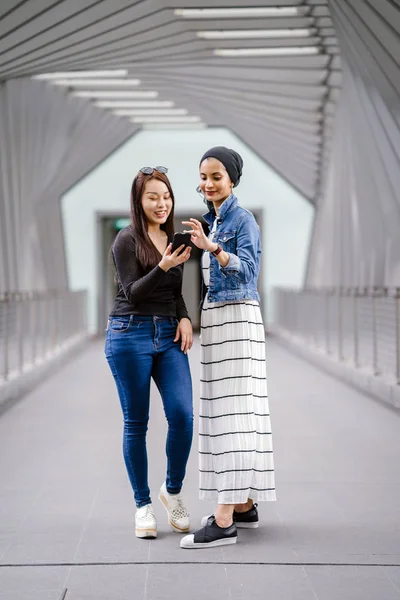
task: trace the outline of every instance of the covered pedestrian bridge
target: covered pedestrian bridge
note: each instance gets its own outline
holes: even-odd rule
[[[231,600],[253,598],[399,600],[400,596],[400,420],[400,5],[398,0],[210,0],[82,0],[2,0],[0,10],[0,600],[108,600],[181,598]],[[136,540],[133,526],[134,506],[121,454],[121,417],[115,386],[103,355],[104,329],[114,290],[107,257],[110,243],[129,217],[129,187],[140,166],[167,164],[176,196],[176,229],[187,216],[202,217],[203,207],[196,193],[199,158],[208,147],[221,144],[236,148],[244,157],[244,175],[237,193],[243,206],[253,211],[261,228],[264,251],[260,287],[267,337],[269,395],[275,448],[277,502],[260,505],[260,528],[241,532],[237,545],[194,552],[179,549],[179,535],[170,532],[156,495],[165,473],[165,421],[158,396],[153,389],[149,440],[150,480],[160,531],[157,541]],[[194,529],[212,506],[198,500],[196,437],[184,491]],[[184,291],[194,324],[198,326],[199,257],[193,257],[185,272]],[[190,353],[196,413],[199,399],[199,337]]]

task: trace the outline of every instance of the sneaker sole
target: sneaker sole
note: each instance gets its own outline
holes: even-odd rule
[[[173,531],[179,533],[189,533],[190,531],[190,525],[186,528],[180,528],[179,526],[172,522],[170,518],[166,500],[162,494],[160,493],[158,496],[158,498],[163,505],[167,513],[168,517],[168,522]]]
[[[234,538],[229,538],[217,540],[213,542],[203,543],[197,543],[189,545],[181,545],[181,548],[188,549],[201,549],[221,546],[226,545],[236,544],[237,542],[237,537],[232,537]]]
[[[255,529],[259,527],[259,523],[257,522],[248,522],[250,523],[242,522],[236,522],[236,527],[239,528],[251,529]]]
[[[151,529],[140,529],[136,528],[135,533],[137,538],[144,538],[153,539],[157,538],[157,530]]]

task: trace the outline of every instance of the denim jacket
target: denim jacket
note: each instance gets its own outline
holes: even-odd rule
[[[229,262],[225,267],[221,267],[216,257],[210,254],[210,282],[207,297],[209,302],[217,302],[229,300],[235,300],[250,299],[259,301],[260,297],[257,290],[257,284],[260,267],[261,245],[259,228],[252,213],[238,204],[238,199],[232,194],[222,203],[217,220],[217,225],[213,240],[221,246],[230,256]],[[216,216],[213,209],[202,217],[211,228]]]

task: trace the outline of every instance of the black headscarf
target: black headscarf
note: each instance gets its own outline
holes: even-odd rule
[[[218,146],[210,149],[204,154],[200,161],[200,165],[207,158],[215,158],[221,162],[225,167],[230,178],[235,187],[239,184],[242,173],[243,161],[240,155],[234,150],[222,146]]]

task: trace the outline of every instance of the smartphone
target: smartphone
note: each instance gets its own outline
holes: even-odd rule
[[[188,246],[192,247],[191,238],[191,233],[176,232],[173,237],[172,246],[171,252],[173,252],[182,245]]]

